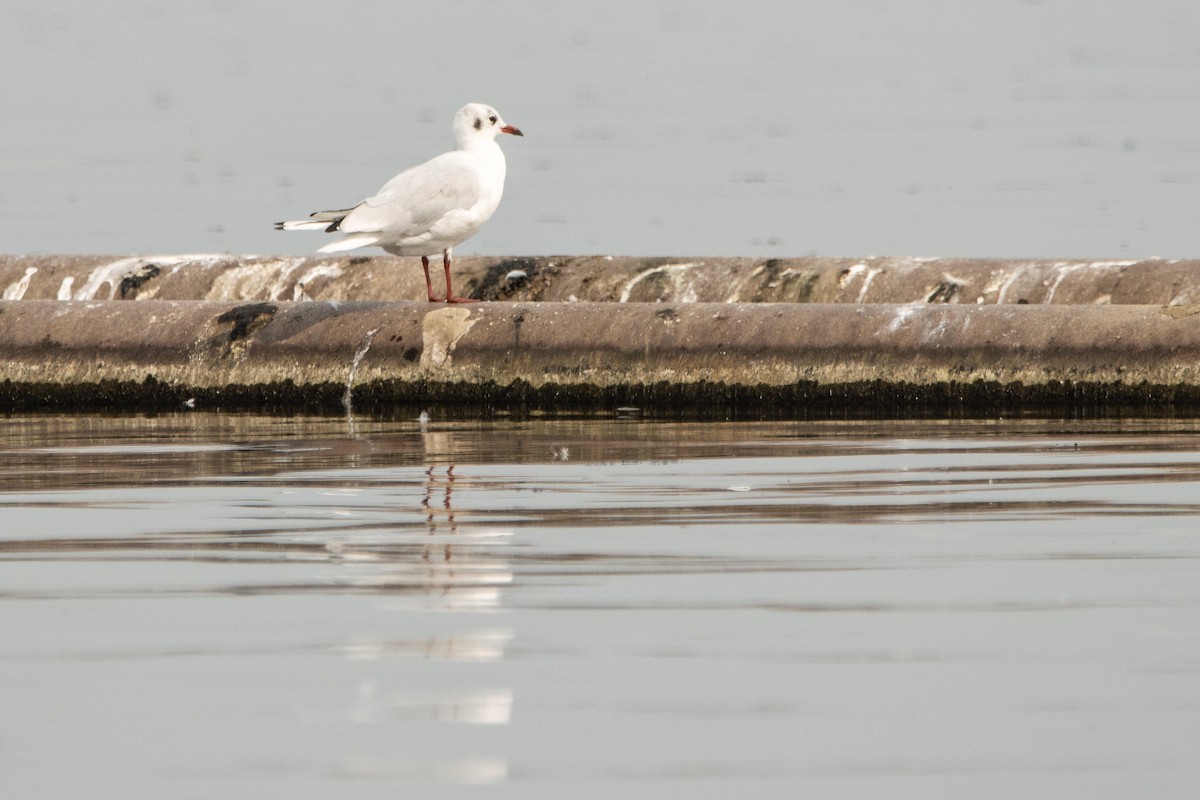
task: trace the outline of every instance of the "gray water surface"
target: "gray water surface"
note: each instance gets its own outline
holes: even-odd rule
[[[140,254],[202,252],[305,254],[327,241],[319,234],[276,233],[273,221],[356,203],[401,170],[449,148],[451,115],[468,100],[492,103],[527,136],[503,141],[510,167],[506,196],[495,218],[459,252],[491,255],[898,256],[1085,258],[1197,257],[1195,215],[1200,193],[1200,6],[1178,0],[907,0],[816,0],[787,4],[612,0],[601,5],[532,0],[402,3],[367,0],[337,11],[315,0],[186,3],[9,0],[0,29],[0,252]]]
[[[428,423],[191,414],[148,418],[14,417],[0,428],[0,780],[11,797],[778,797],[1189,797],[1200,788],[1194,745],[1200,732],[1200,424],[1189,422],[672,423],[585,419]]]

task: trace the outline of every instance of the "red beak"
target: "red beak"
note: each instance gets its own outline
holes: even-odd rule
[[[500,132],[514,135],[519,136],[523,136],[522,130],[510,125],[505,125],[500,128]]]

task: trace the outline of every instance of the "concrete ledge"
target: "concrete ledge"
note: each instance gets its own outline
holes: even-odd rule
[[[460,258],[455,261],[456,289],[478,299],[504,301],[925,303],[950,304],[1125,304],[1180,305],[1200,303],[1200,261],[1120,261],[873,258],[863,259],[807,258],[793,259],[540,257],[536,258]],[[270,257],[203,255],[134,256],[0,256],[0,296],[7,300],[203,300],[215,301],[364,300],[424,300],[425,292],[419,260],[380,256],[332,257]]]
[[[635,303],[485,303],[452,307],[409,302],[0,301],[0,404],[7,409],[79,409],[195,407],[335,409],[349,403],[362,410],[449,403],[493,410],[640,407],[652,413],[702,406],[749,414],[821,415],[943,413],[993,414],[1007,411],[1092,412],[1125,408],[1177,411],[1200,408],[1200,306],[1090,305]]]

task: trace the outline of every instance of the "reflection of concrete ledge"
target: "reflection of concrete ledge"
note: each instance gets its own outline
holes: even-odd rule
[[[449,307],[422,302],[34,301],[0,302],[0,402],[6,408],[174,408],[191,399],[198,408],[338,408],[349,387],[356,409],[441,405],[542,408],[638,406],[650,412],[693,406],[793,414],[996,413],[1009,410],[1096,411],[1123,406],[1200,408],[1200,308],[1188,306],[767,303],[484,303]]]

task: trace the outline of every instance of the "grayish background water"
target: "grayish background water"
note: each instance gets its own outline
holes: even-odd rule
[[[1195,797],[1200,786],[1200,590],[1200,425],[1193,421],[679,424],[602,420],[384,422],[193,415],[146,418],[9,418],[0,429],[0,776],[5,798],[371,798],[384,796],[545,798],[684,797],[1004,798]]]
[[[492,103],[528,137],[504,142],[510,166],[506,199],[493,222],[460,252],[493,254],[1070,256],[1194,257],[1200,169],[1200,6],[1178,0],[953,0],[694,3],[620,0],[592,5],[542,0],[354,3],[209,1],[184,4],[9,0],[0,34],[0,249],[6,252],[164,252],[305,253],[319,247],[321,236],[273,232],[273,220],[358,201],[400,169],[447,149],[452,112],[469,99]]]

